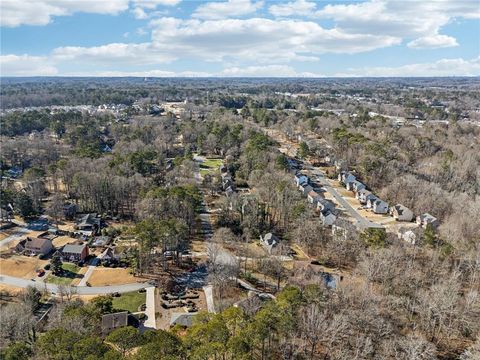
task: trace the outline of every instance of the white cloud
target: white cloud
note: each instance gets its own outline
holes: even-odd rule
[[[192,17],[196,18],[205,19],[222,19],[232,17],[237,17],[242,16],[256,12],[259,9],[263,7],[263,1],[253,2],[250,0],[229,0],[225,2],[214,2],[206,3],[201,5],[196,9],[192,15]]]
[[[420,49],[429,49],[451,47],[458,46],[456,39],[450,36],[444,35],[433,35],[431,36],[427,36],[418,38],[408,43],[407,46],[411,48]]]
[[[356,69],[350,69],[347,73],[336,74],[336,76],[361,76],[384,77],[420,77],[453,76],[480,76],[480,55],[479,57],[467,60],[461,58],[447,59],[442,59],[432,63],[421,63],[411,64],[395,67],[371,67]]]
[[[177,72],[165,70],[161,70],[157,69],[158,70],[134,71],[106,71],[84,72],[76,72],[64,74],[67,76],[81,76],[104,77],[209,77],[214,75],[204,72],[187,71]]]
[[[14,27],[25,24],[28,25],[45,25],[49,23],[54,16],[67,16],[77,12],[83,12],[114,15],[119,13],[128,9],[128,4],[129,0],[107,0],[103,1],[93,0],[2,0],[0,3],[0,22],[1,26]]]
[[[273,15],[277,17],[286,17],[294,15],[308,16],[312,15],[316,7],[316,3],[306,0],[297,0],[295,1],[286,3],[278,4],[273,5],[269,7],[269,12]]]
[[[480,8],[478,1],[466,0],[407,1],[389,0],[371,0],[363,3],[327,5],[316,13],[316,16],[333,19],[337,27],[351,33],[360,34],[358,33],[379,34],[414,39],[421,38],[430,39],[430,43],[435,39],[444,46],[455,46],[456,42],[439,38],[441,28],[456,18],[464,18],[473,19],[480,18]],[[429,41],[424,39],[424,43]]]
[[[161,63],[166,63],[175,59],[160,49],[156,47],[151,43],[130,44],[122,43],[112,43],[107,45],[92,47],[76,47],[72,46],[64,47],[60,47],[53,50],[51,57],[55,62],[72,62],[76,61],[85,65],[94,65],[96,64],[119,67],[127,65],[145,65]]]
[[[182,0],[132,0],[133,9],[132,12],[136,19],[146,19],[158,14],[158,12],[154,10],[159,6],[174,6],[180,3]]]
[[[0,56],[0,76],[49,76],[56,75],[58,72],[56,68],[50,62],[46,57],[23,55],[16,55],[11,54]]]
[[[132,3],[134,15],[140,18],[148,16],[145,10],[153,10],[158,6],[173,6],[179,4],[182,0],[2,0],[0,3],[0,26],[15,27],[21,25],[46,25],[51,22],[53,17],[58,16],[68,16],[80,12],[100,14],[116,15],[129,9],[129,4]]]
[[[306,72],[297,72],[293,67],[284,65],[268,65],[266,66],[250,66],[242,68],[240,67],[234,67],[225,69],[218,74],[219,76],[232,77],[322,77],[322,75]]]
[[[394,45],[400,43],[401,39],[389,36],[375,35],[360,35],[345,33],[338,29],[325,29],[315,22],[288,20],[274,20],[262,18],[211,20],[206,21],[194,20],[184,20],[173,18],[161,18],[150,23],[152,29],[152,41],[158,47],[178,57],[183,56],[188,56],[210,61],[249,60],[259,63],[275,63],[293,60],[307,61],[318,60],[318,55],[324,53],[357,53]]]

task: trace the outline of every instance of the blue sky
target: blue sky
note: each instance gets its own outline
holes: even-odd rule
[[[305,77],[342,76],[480,76],[480,0],[388,0],[336,1],[290,0],[282,1],[236,0],[200,1],[174,0],[1,0],[1,47],[0,68],[2,76],[268,76]]]

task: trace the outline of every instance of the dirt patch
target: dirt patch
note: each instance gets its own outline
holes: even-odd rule
[[[92,286],[106,286],[113,285],[126,284],[145,281],[145,279],[139,277],[135,277],[130,273],[130,269],[116,268],[96,268],[92,273],[88,281]]]
[[[8,259],[1,259],[0,266],[0,273],[6,275],[28,279],[36,277],[36,270],[45,266],[49,261],[47,260],[41,260],[36,257],[29,257],[25,256],[15,255]]]

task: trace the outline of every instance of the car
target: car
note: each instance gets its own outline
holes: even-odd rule
[[[41,277],[45,275],[45,271],[44,269],[40,269],[36,271],[38,277]]]

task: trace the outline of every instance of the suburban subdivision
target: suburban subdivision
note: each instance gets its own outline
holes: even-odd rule
[[[54,79],[5,78],[1,90],[0,343],[2,358],[9,359],[428,359],[478,359],[480,348],[480,83],[478,78],[364,79],[200,79],[110,78]]]

